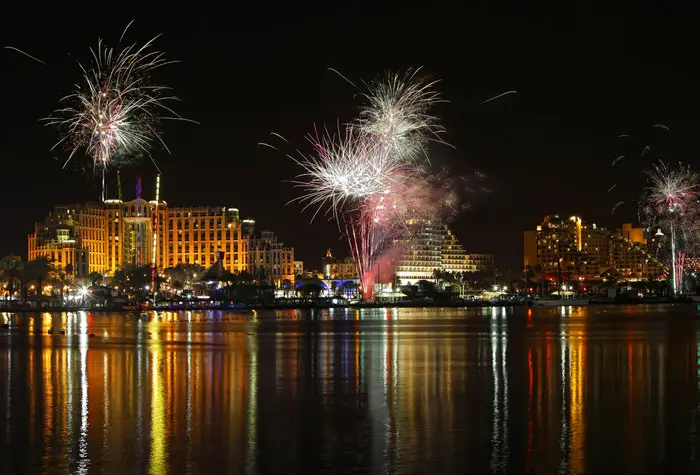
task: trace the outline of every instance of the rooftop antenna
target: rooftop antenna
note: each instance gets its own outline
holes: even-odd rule
[[[143,240],[142,239],[142,224],[140,220],[136,220],[137,230],[137,248],[136,250],[137,254],[136,265],[139,266],[143,265],[142,262],[142,250],[141,248]],[[141,211],[142,202],[141,198],[142,194],[142,185],[141,178],[139,175],[137,179],[136,190],[137,199],[136,202],[136,208],[137,218],[141,217]]]
[[[156,182],[155,203],[153,217],[153,229],[152,258],[151,281],[151,288],[153,292],[153,303],[156,304],[157,290],[155,282],[156,277],[157,259],[156,260],[157,252],[158,226],[159,222],[159,205],[160,183],[160,174],[156,174]]]
[[[118,194],[118,198],[121,202],[122,198],[122,191],[120,174],[120,170],[117,170],[117,182]]]

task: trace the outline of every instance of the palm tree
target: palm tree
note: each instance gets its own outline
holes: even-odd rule
[[[10,300],[12,299],[14,292],[14,284],[21,277],[23,266],[22,261],[11,255],[5,257],[0,260],[0,274],[7,283],[8,295]],[[6,307],[8,304],[8,299],[5,299]]]
[[[43,284],[48,277],[51,271],[51,265],[49,259],[44,257],[40,257],[35,260],[27,262],[23,270],[23,279],[25,287],[28,282],[35,282],[37,287],[36,293],[40,305],[43,292]],[[25,300],[26,298],[26,287],[25,289]]]
[[[440,269],[436,268],[433,271],[433,278],[435,281],[436,288],[437,287],[439,287],[440,281],[442,277],[442,273]]]
[[[50,274],[49,278],[54,288],[59,287],[59,293],[62,303],[64,298],[64,287],[70,282],[70,278],[68,273],[59,265],[53,265]]]

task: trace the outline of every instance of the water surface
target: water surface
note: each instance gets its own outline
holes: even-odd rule
[[[153,313],[140,318],[135,314],[68,313],[0,315],[9,328],[0,329],[0,473],[506,473],[690,473],[700,470],[697,422],[700,409],[700,316],[694,306],[593,307],[583,308],[541,309],[377,309],[367,310]]]

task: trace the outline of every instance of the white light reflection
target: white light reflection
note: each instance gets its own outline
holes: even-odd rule
[[[508,335],[506,327],[507,312],[505,307],[492,307],[491,312],[490,332],[491,336],[491,356],[493,384],[493,396],[492,407],[493,415],[492,438],[491,472],[507,472],[508,450],[508,397],[507,346]]]
[[[10,422],[12,407],[12,395],[11,391],[12,383],[12,338],[7,338],[7,375],[6,394],[5,398],[6,404],[6,415],[5,417],[6,421],[5,425],[6,429],[6,443],[9,447],[11,436],[10,429],[11,425]],[[9,317],[6,318],[9,325]]]
[[[562,327],[560,335],[560,358],[561,380],[561,409],[560,417],[561,421],[560,436],[560,473],[566,473],[568,465],[568,447],[569,429],[567,409],[567,394],[569,385],[568,374],[568,358],[567,337],[566,330]]]
[[[109,449],[108,438],[110,423],[110,402],[108,386],[109,382],[109,359],[106,351],[103,356],[104,377],[103,384],[103,405],[104,409],[103,438],[103,449],[105,454],[109,454]]]
[[[247,450],[246,473],[257,473],[257,400],[258,388],[257,384],[258,366],[258,354],[257,342],[254,335],[248,336],[249,360],[250,364],[249,373],[247,423]]]
[[[192,423],[192,393],[193,389],[192,382],[192,346],[191,317],[191,312],[187,311],[187,345],[186,349],[187,365],[186,392],[186,440],[187,460],[192,460]]]
[[[88,338],[87,329],[88,325],[86,312],[80,310],[79,315],[79,340],[80,362],[81,388],[81,396],[80,400],[81,412],[81,416],[80,431],[78,447],[79,458],[78,463],[78,473],[84,474],[88,473],[90,463],[88,453],[88,389],[87,366]]]

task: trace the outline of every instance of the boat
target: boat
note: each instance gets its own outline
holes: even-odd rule
[[[533,301],[533,306],[550,307],[573,306],[585,306],[589,304],[589,298],[575,297],[574,292],[568,291],[563,291],[561,292],[554,292],[550,295],[540,298],[535,298]]]
[[[537,299],[533,300],[533,306],[548,307],[573,306],[585,306],[589,304],[589,299],[581,298],[574,298],[554,299],[545,298],[541,299]]]

